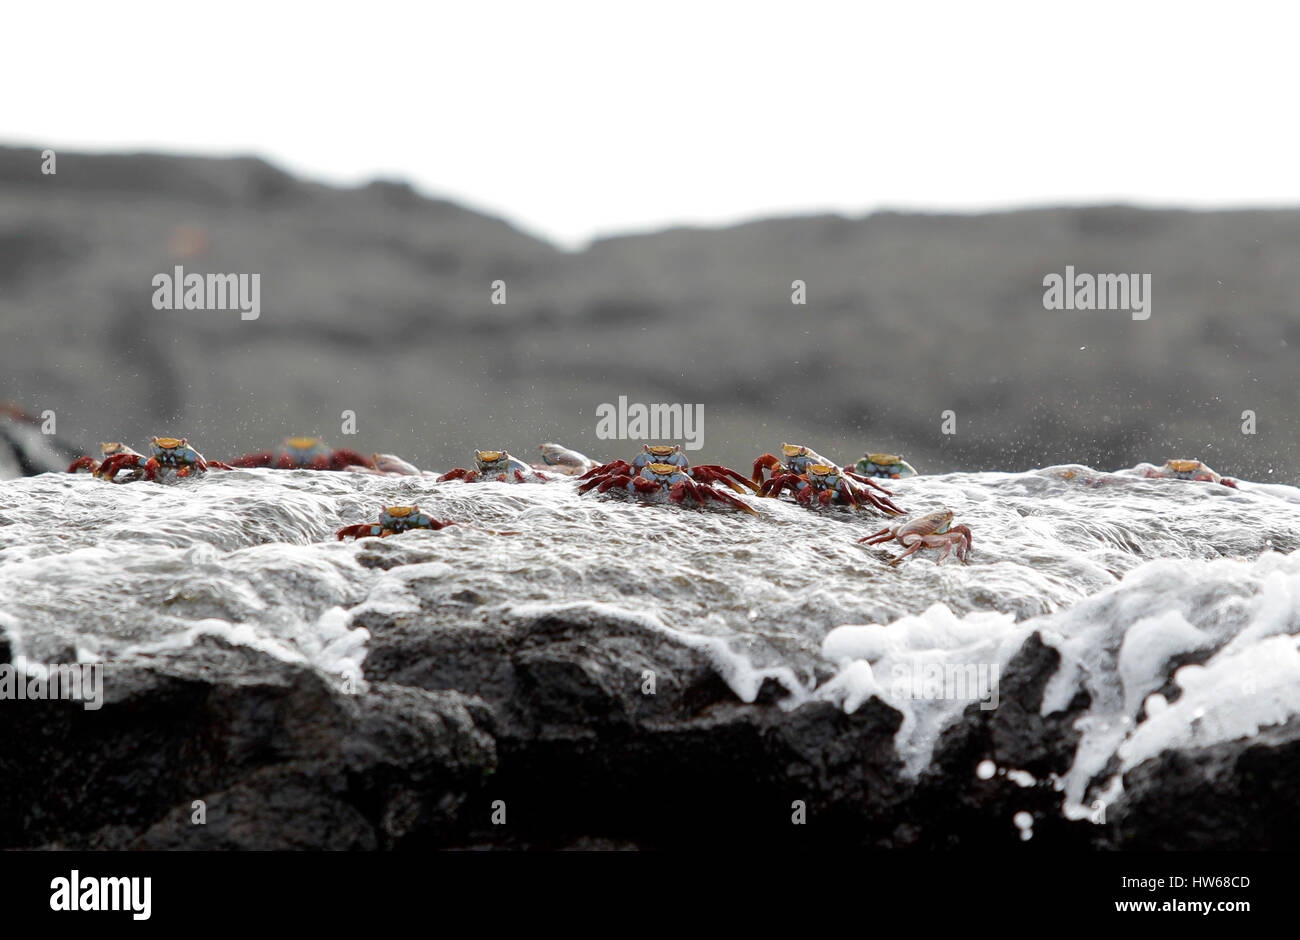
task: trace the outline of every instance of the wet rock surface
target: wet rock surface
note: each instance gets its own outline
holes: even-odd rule
[[[374,621],[366,687],[352,693],[318,671],[209,638],[186,650],[106,667],[103,708],[87,711],[77,702],[5,702],[0,734],[0,845],[9,848],[174,849],[589,849],[775,846],[818,848],[1252,848],[1294,845],[1298,820],[1288,795],[1300,758],[1295,721],[1250,740],[1160,755],[1125,775],[1125,793],[1102,825],[1065,819],[1051,776],[1069,767],[1077,737],[1070,724],[1085,703],[1082,694],[1063,712],[1039,715],[1043,693],[1060,657],[1034,633],[1005,669],[999,708],[985,711],[973,704],[940,736],[931,765],[915,780],[905,775],[893,741],[903,716],[876,697],[850,714],[827,702],[747,704],[736,699],[705,653],[663,633],[598,615],[518,617],[477,630],[449,630],[423,623],[418,613],[403,620]],[[1011,817],[1032,814],[1032,839],[1024,840]],[[985,760],[1003,771],[982,780],[975,770]],[[1028,787],[1005,775],[1008,767],[1033,775]]]

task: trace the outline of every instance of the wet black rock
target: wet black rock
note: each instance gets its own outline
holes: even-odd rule
[[[1026,811],[1033,816],[1032,848],[1083,847],[1096,835],[1087,824],[1066,822],[1061,813],[1063,794],[1052,785],[1051,776],[1065,774],[1073,760],[1080,733],[1072,726],[1089,704],[1086,692],[1077,693],[1064,711],[1040,715],[1043,695],[1060,662],[1060,655],[1034,632],[1002,671],[997,708],[981,709],[978,703],[968,706],[961,717],[940,734],[930,765],[918,781],[918,842],[928,847],[958,847],[975,841],[987,847],[1006,847],[1022,839],[1014,815]],[[1022,788],[1007,772],[1027,773],[1035,782]],[[979,780],[976,769],[987,760],[995,770],[991,777]]]
[[[7,847],[158,848],[375,848],[400,846],[414,829],[425,834],[457,829],[459,802],[496,766],[493,740],[477,726],[482,706],[462,695],[374,685],[363,694],[349,695],[310,668],[284,663],[257,652],[208,640],[187,651],[136,664],[105,666],[102,707],[93,711],[74,701],[7,701],[0,736],[0,845]],[[201,809],[205,822],[193,822]]]
[[[1108,811],[1111,843],[1115,848],[1137,850],[1294,850],[1300,843],[1300,813],[1296,805],[1296,781],[1300,779],[1300,720],[1293,719],[1282,725],[1263,729],[1254,737],[1196,749],[1167,751],[1136,766],[1124,775],[1124,793]]]
[[[1300,767],[1299,724],[1269,731],[1254,739],[1150,760],[1125,776],[1127,792],[1102,825],[1064,819],[1053,777],[1069,768],[1079,736],[1072,724],[1088,703],[1080,693],[1063,712],[1040,716],[1043,692],[1060,658],[1034,633],[1003,671],[999,707],[987,711],[973,704],[939,737],[930,766],[916,779],[907,776],[893,742],[903,715],[874,697],[851,715],[825,701],[794,706],[769,683],[765,701],[746,705],[723,681],[711,652],[649,625],[577,608],[452,628],[426,614],[369,617],[368,685],[354,692],[318,671],[209,638],[190,649],[106,667],[103,708],[89,711],[76,702],[6,702],[0,741],[0,847],[199,849],[650,848],[700,847],[1052,849],[1258,847],[1294,844],[1298,828],[1288,788]],[[1032,839],[1024,841],[1014,819],[1019,812],[1032,816]],[[999,770],[983,780],[975,769],[990,760]]]

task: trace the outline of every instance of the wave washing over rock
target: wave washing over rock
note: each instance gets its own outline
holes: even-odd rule
[[[1254,848],[1295,843],[1300,824],[1288,787],[1300,761],[1300,488],[1243,482],[1240,489],[1071,468],[910,478],[892,484],[895,502],[914,513],[949,507],[975,534],[970,564],[935,563],[930,549],[890,569],[897,543],[870,549],[855,541],[884,525],[881,515],[749,497],[759,516],[581,493],[572,479],[540,484],[433,482],[433,477],[260,470],[220,472],[171,484],[112,485],[85,475],[49,474],[0,483],[0,659],[32,672],[49,663],[105,662],[103,709],[88,712],[75,702],[7,702],[0,749],[0,845],[153,848],[675,846],[707,841],[796,845]],[[335,541],[338,527],[376,519],[382,506],[416,504],[433,516],[520,535],[457,527],[354,542]],[[951,682],[979,674],[994,686],[953,696]],[[208,824],[191,826],[191,803],[205,800]],[[504,800],[506,824],[493,823],[495,802]]]

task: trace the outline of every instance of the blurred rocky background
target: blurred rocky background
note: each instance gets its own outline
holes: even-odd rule
[[[579,253],[567,252],[492,218],[390,181],[341,190],[297,179],[257,159],[58,153],[56,175],[43,175],[39,150],[0,147],[0,398],[34,415],[54,411],[59,437],[75,450],[118,439],[142,447],[152,434],[185,436],[211,459],[267,449],[289,434],[318,434],[336,446],[396,453],[428,469],[467,466],[473,448],[504,448],[525,457],[549,439],[601,458],[626,455],[639,445],[596,437],[596,407],[606,401],[703,403],[703,448],[693,459],[742,466],[788,439],[847,462],[867,451],[901,452],[922,471],[1013,469],[1075,461],[1107,469],[1176,456],[1199,457],[1224,474],[1281,482],[1297,480],[1296,354],[1300,346],[1300,210],[1193,212],[1112,207],[1040,209],[984,215],[896,214],[770,219],[723,229],[679,229],[598,240]],[[1044,310],[1043,277],[1068,265],[1080,272],[1151,273],[1152,316],[1135,322],[1127,312]],[[261,316],[245,322],[236,311],[154,310],[152,279],[181,263],[188,273],[260,273]],[[806,305],[790,302],[795,279],[806,282]],[[356,412],[356,435],[340,433],[344,411]],[[1257,434],[1242,434],[1243,411],[1255,412]],[[505,281],[507,303],[492,304],[492,283]],[[955,412],[956,434],[941,433],[944,411]]]

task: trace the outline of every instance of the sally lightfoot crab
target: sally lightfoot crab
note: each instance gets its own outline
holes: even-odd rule
[[[680,470],[696,483],[705,484],[719,483],[736,492],[757,492],[757,487],[737,471],[721,465],[707,464],[692,466],[680,445],[652,445],[646,444],[630,463],[620,459],[592,468],[578,478],[584,480],[620,475],[635,476],[639,470],[653,464],[670,465]]]
[[[383,508],[378,521],[373,523],[363,523],[346,526],[337,531],[337,539],[341,541],[349,537],[356,539],[364,537],[385,537],[416,529],[437,530],[453,525],[499,535],[516,535],[521,533],[515,532],[501,532],[483,529],[464,523],[438,520],[421,511],[418,506],[393,506]]]
[[[824,506],[833,500],[857,505],[866,502],[891,515],[899,515],[903,511],[887,498],[893,494],[868,476],[859,473],[852,467],[840,467],[804,445],[782,443],[782,459],[767,453],[755,460],[753,467],[753,481],[764,485],[759,494],[774,496],[787,487],[798,496],[806,489],[812,488],[815,494],[828,490],[836,494],[820,500]],[[809,471],[815,466],[819,472],[810,478]],[[771,473],[771,478],[764,482],[764,471]],[[877,496],[866,488],[873,489],[884,495]]]
[[[85,470],[95,475],[102,465],[101,461],[88,456],[82,456],[73,461],[67,469],[68,473],[75,473]],[[118,442],[104,442],[100,444],[101,455],[105,460],[110,457],[121,454],[128,454],[142,456],[125,444]]]
[[[372,469],[376,466],[374,460],[347,448],[333,449],[316,437],[289,437],[275,450],[242,455],[230,461],[233,467],[270,467],[278,469],[302,469],[338,471],[356,466]]]
[[[230,470],[234,468],[222,462],[207,460],[184,439],[155,437],[151,439],[148,456],[137,453],[124,445],[103,445],[106,449],[111,446],[117,451],[107,457],[94,471],[94,476],[112,481],[121,470],[134,470],[137,478],[155,482],[161,472],[170,471],[180,478],[205,473],[211,468]]]
[[[916,469],[904,459],[898,455],[878,453],[865,455],[857,461],[854,468],[857,473],[865,477],[872,478],[897,479],[917,475]]]
[[[456,468],[438,477],[437,482],[452,480],[462,480],[466,482],[547,482],[551,477],[532,468],[528,464],[504,451],[490,450],[475,450],[475,469]]]
[[[542,465],[533,464],[534,469],[546,470],[568,476],[577,476],[595,468],[599,463],[585,455],[555,443],[549,442],[538,445],[541,453]]]
[[[868,504],[889,515],[901,515],[902,511],[885,496],[878,495],[855,478],[832,465],[810,464],[802,474],[789,473],[779,474],[764,482],[759,490],[759,496],[778,497],[784,489],[790,489],[799,503],[809,506],[815,501],[824,507],[834,504],[844,504],[857,510]]]
[[[907,557],[923,548],[933,548],[942,547],[943,551],[935,563],[941,563],[955,549],[959,560],[963,563],[967,562],[972,543],[971,529],[964,525],[951,525],[955,514],[950,510],[945,509],[929,513],[909,521],[895,523],[857,541],[857,542],[875,545],[897,539],[907,549],[889,562],[889,566],[896,566]]]
[[[714,484],[720,484],[735,492],[756,491],[756,487],[736,471],[720,465],[701,465],[692,467],[679,445],[643,445],[643,450],[630,463],[618,460],[596,467],[581,476],[580,492],[595,489],[602,493],[614,488],[621,488],[647,497],[667,490],[669,500],[680,503],[689,495],[699,504],[711,499],[757,516],[755,510],[725,490],[715,488]]]
[[[1159,468],[1147,465],[1143,475],[1147,478],[1158,479],[1175,479],[1217,483],[1234,489],[1238,488],[1235,480],[1224,478],[1199,460],[1193,459],[1171,459]]]

